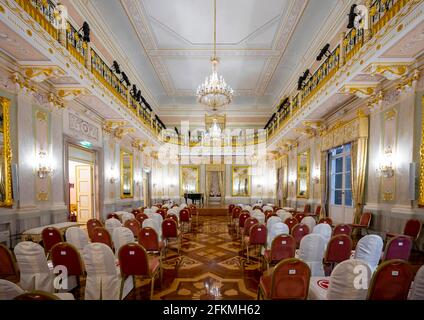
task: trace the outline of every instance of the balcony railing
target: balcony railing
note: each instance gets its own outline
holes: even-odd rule
[[[347,62],[361,49],[364,44],[364,29],[358,29],[352,28],[346,35],[346,36],[343,41],[343,45],[346,56],[345,61]]]
[[[85,58],[87,47],[87,43],[84,42],[82,38],[79,34],[75,27],[73,27],[69,22],[68,24],[68,28],[66,32],[67,45],[67,49],[73,57],[74,56],[81,64],[85,64]]]
[[[372,34],[376,34],[411,0],[375,0],[371,6],[370,10],[371,22],[371,26]]]

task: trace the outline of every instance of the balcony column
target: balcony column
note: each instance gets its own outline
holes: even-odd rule
[[[346,41],[344,41],[346,36],[346,32],[342,32],[341,34],[340,47],[340,65],[341,67],[345,65],[346,61],[346,47],[344,43]]]
[[[91,70],[91,47],[90,42],[84,42],[85,44],[85,53],[84,55],[85,65],[88,70]]]
[[[58,40],[61,45],[65,47],[67,46],[67,41],[66,36],[67,30],[63,28],[59,28],[58,31]]]
[[[371,19],[371,12],[373,1],[371,0],[365,0],[365,6],[366,6],[368,10],[367,15],[368,13],[368,28],[365,28],[364,31],[364,41],[365,43],[372,39]]]

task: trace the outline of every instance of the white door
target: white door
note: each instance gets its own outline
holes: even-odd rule
[[[77,165],[76,168],[77,203],[78,211],[78,222],[86,222],[93,217],[93,201],[92,178],[92,169],[91,165]]]
[[[334,224],[345,223],[352,223],[354,211],[352,199],[351,180],[351,145],[348,144],[343,146],[332,149],[329,154],[329,158],[330,164],[329,168],[330,180],[329,178],[330,186],[329,212]]]

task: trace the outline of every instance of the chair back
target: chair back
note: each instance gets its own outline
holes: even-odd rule
[[[349,259],[351,255],[353,244],[352,240],[349,235],[344,234],[340,234],[332,237],[329,242],[328,242],[324,259],[325,263],[339,263]]]
[[[239,215],[239,226],[240,228],[244,228],[245,222],[250,216],[250,214],[248,212],[244,212]]]
[[[273,216],[271,217],[267,220],[266,224],[268,231],[269,232],[273,225],[277,223],[281,223],[282,222],[280,218],[277,216]]]
[[[325,250],[327,243],[324,237],[318,234],[308,234],[302,238],[299,248],[299,258],[307,263],[310,267],[312,276],[324,276],[323,261]]]
[[[166,219],[171,219],[175,221],[178,227],[179,219],[177,215],[172,213],[173,214],[167,214]]]
[[[266,222],[265,215],[263,212],[254,210],[251,215],[251,217],[256,218],[259,222],[260,223],[264,223]]]
[[[89,238],[86,232],[78,227],[71,227],[66,230],[65,234],[66,242],[67,242],[73,245],[78,250],[79,250],[81,253],[84,248],[89,242]]]
[[[318,234],[322,236],[325,240],[327,244],[330,239],[332,234],[332,229],[330,225],[325,223],[320,223],[315,226],[312,232],[314,234]]]
[[[404,235],[410,236],[415,241],[417,240],[419,236],[421,231],[422,225],[421,221],[420,221],[416,219],[411,219],[406,222],[404,229]]]
[[[122,226],[120,220],[114,218],[110,218],[105,221],[105,228],[112,236],[114,229]]]
[[[277,223],[271,225],[269,228],[267,227],[268,232],[267,239],[267,248],[270,249],[273,241],[277,236],[284,234],[288,235],[290,234],[289,229],[287,225],[281,222],[277,222]]]
[[[301,221],[301,223],[307,225],[309,229],[309,230],[311,233],[313,229],[316,225],[316,220],[314,218],[310,216],[308,216],[304,217]]]
[[[277,214],[283,222],[287,220],[288,219],[293,217],[291,213],[284,210],[279,211],[281,212],[277,212]]]
[[[233,209],[234,209],[235,205],[234,204],[230,204],[228,207],[228,213],[231,214]]]
[[[125,227],[119,227],[114,229],[112,237],[113,244],[115,251],[116,256],[122,246],[128,243],[132,243],[136,241],[133,234],[131,230]]]
[[[87,228],[88,235],[90,239],[92,239],[92,235],[96,227],[103,227],[103,224],[97,219],[89,219],[86,224]]]
[[[114,219],[120,220],[120,218],[118,214],[114,213],[110,213],[107,215],[107,219],[116,218]]]
[[[254,225],[259,223],[259,222],[256,218],[252,217],[250,217],[246,219],[244,225],[244,235],[248,235],[250,234],[250,230]]]
[[[265,245],[267,241],[267,229],[265,225],[259,223],[254,225],[250,228],[249,239],[249,243],[252,245]]]
[[[167,239],[168,238],[176,238],[178,235],[178,228],[177,223],[174,219],[168,218],[162,222],[162,234],[163,238]]]
[[[367,228],[369,228],[371,222],[372,216],[373,215],[369,212],[364,212],[361,216],[361,218],[359,224],[364,227]]]
[[[292,236],[288,234],[280,234],[273,239],[271,246],[271,260],[272,262],[279,261],[286,259],[293,258],[295,257],[296,245],[296,241],[293,236]]]
[[[147,219],[148,219],[148,218],[147,214],[143,213],[139,213],[136,215],[136,219],[140,224],[141,225],[142,225],[144,220]]]
[[[424,265],[420,267],[420,268],[416,274],[411,288],[410,294],[408,299],[411,300],[424,300]]]
[[[320,206],[322,205],[318,205],[315,210],[315,211],[314,215],[317,216],[319,216],[321,212],[322,207]]]
[[[294,259],[287,259],[282,261],[277,264],[272,274],[270,298],[274,300],[306,300],[308,295],[311,273],[310,269],[306,263],[298,259],[292,258]]]
[[[137,214],[142,212],[142,210],[140,209],[133,209],[131,212],[135,217]]]
[[[179,214],[180,221],[183,222],[189,222],[190,220],[190,213],[188,209],[182,209]]]
[[[351,236],[352,230],[352,228],[347,224],[339,224],[334,228],[333,232],[333,236],[339,235],[342,234],[346,235]]]
[[[131,276],[129,275],[138,276],[150,276],[148,256],[145,248],[137,243],[128,243],[121,247],[118,253],[119,264],[122,276]]]
[[[160,240],[161,238],[162,240],[162,222],[161,224],[157,224],[159,223],[153,219],[150,218],[143,221],[142,228],[148,227],[153,228],[156,232]]]
[[[385,253],[384,254],[383,261],[398,259],[408,261],[410,256],[413,244],[412,239],[408,236],[399,235],[401,236],[392,237],[386,245]]]
[[[44,249],[39,244],[29,241],[19,242],[15,247],[14,251],[20,272],[20,284],[23,289],[28,291],[35,290],[41,290],[49,292],[53,292],[53,275],[48,266]]]
[[[61,242],[53,246],[51,250],[51,255],[53,266],[64,266],[67,268],[68,276],[78,276],[84,274],[84,269],[82,260],[78,249],[71,244],[65,242]]]
[[[123,213],[121,217],[122,223],[123,226],[127,220],[131,220],[136,218],[135,217],[134,214],[133,214],[129,212],[125,212],[127,213]]]
[[[378,265],[381,258],[383,247],[383,241],[381,237],[377,235],[366,235],[359,240],[356,246],[355,251],[354,258],[367,262],[371,268],[371,271],[374,272]]]
[[[298,223],[293,227],[291,231],[291,235],[295,238],[297,247],[299,247],[300,243],[300,242],[305,235],[309,234],[309,230],[308,226],[304,224]]]
[[[327,300],[366,300],[368,289],[372,275],[371,269],[367,263],[361,260],[355,259],[349,259],[338,264],[331,273],[327,295]],[[361,278],[362,282],[358,284],[358,271],[361,271]]]
[[[305,213],[298,213],[294,215],[294,218],[299,222],[297,223],[301,223],[302,220],[306,217]]]
[[[112,249],[113,245],[112,246],[112,241],[111,236],[107,229],[106,229],[102,227],[98,227],[94,229],[91,241],[94,243],[102,243],[108,246]]]
[[[50,252],[51,248],[56,244],[60,242],[63,242],[63,237],[61,233],[57,228],[51,227],[47,227],[43,229],[41,234],[43,242],[43,245],[46,252]]]
[[[234,207],[231,214],[232,214],[232,219],[238,219],[238,218],[240,214],[242,209],[240,207],[236,206],[237,207]]]
[[[165,219],[167,214],[167,211],[163,209],[159,209],[161,210],[156,211],[156,213],[161,215],[163,219]]]
[[[12,252],[5,245],[1,244],[0,245],[0,278],[7,279],[13,279],[18,282],[19,276],[19,271],[16,262],[16,260]]]
[[[160,250],[159,239],[157,233],[153,228],[149,227],[145,227],[140,230],[140,232],[138,236],[138,243],[144,247],[147,251],[159,252]]]
[[[284,222],[289,228],[290,232],[290,234],[292,230],[295,225],[298,224],[298,220],[294,218],[289,218],[284,221]]]
[[[413,275],[410,264],[401,260],[389,260],[391,261],[386,261],[380,264],[373,276],[368,294],[368,300],[405,300],[407,299],[411,284],[413,280]]]
[[[137,237],[141,229],[141,225],[139,221],[135,219],[130,219],[125,222],[124,227],[125,227],[131,230],[135,238],[136,237]]]
[[[329,217],[324,217],[326,218],[321,218],[318,223],[319,224],[329,224],[331,226],[333,223],[332,219]]]
[[[274,212],[268,212],[268,214],[266,214],[265,218],[265,222],[267,222],[270,218],[275,217],[279,218],[278,217],[278,215]]]
[[[2,279],[0,279],[0,300],[11,300],[23,293],[26,292],[16,284],[10,281]]]
[[[310,212],[311,212],[311,205],[309,204],[305,204],[304,207],[303,213],[306,214]]]

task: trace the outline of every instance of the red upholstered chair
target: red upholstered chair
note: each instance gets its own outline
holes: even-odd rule
[[[305,204],[303,212],[305,215],[309,213],[311,211],[311,207],[310,204]]]
[[[275,206],[274,205],[273,211],[276,212],[279,210],[281,210],[281,207]]]
[[[232,212],[235,207],[235,205],[234,204],[230,204],[228,207],[227,214],[227,218],[230,224],[232,224]]]
[[[184,227],[184,226],[188,226],[187,227],[188,232],[191,231],[191,218],[189,209],[182,209],[179,214],[180,220],[180,228],[183,233]]]
[[[136,215],[136,219],[140,224],[141,227],[143,225],[143,221],[147,219],[148,219],[148,218],[147,214],[143,213],[139,213]]]
[[[300,243],[303,237],[306,235],[310,233],[309,227],[307,225],[300,223],[299,223],[292,227],[291,234],[294,238],[296,242],[296,248],[299,248]]]
[[[247,235],[249,235],[251,227],[252,227],[260,222],[255,218],[251,217],[249,217],[245,220],[244,225],[244,227],[241,233],[243,234],[243,237],[241,239],[242,250],[244,250],[245,239]]]
[[[111,248],[113,248],[111,236],[107,230],[105,228],[101,227],[96,227],[93,232],[91,240],[92,242],[103,243],[107,245]]]
[[[301,222],[306,215],[303,213],[296,213],[294,216],[294,218],[299,222],[297,223],[301,223]]]
[[[121,221],[120,216],[118,214],[114,213],[110,213],[107,215],[107,219],[114,218],[120,221]]]
[[[156,211],[156,213],[161,215],[163,219],[165,219],[167,215],[167,211],[163,210],[164,209],[160,209]]]
[[[124,226],[125,227],[131,230],[134,236],[135,237],[137,238],[139,233],[141,229],[141,225],[139,221],[136,219],[130,219],[125,221]]]
[[[76,276],[78,285],[80,285],[80,276],[84,275],[84,267],[79,251],[71,244],[65,242],[61,242],[53,246],[51,250],[51,255],[53,266],[65,266],[67,270],[69,276]]]
[[[308,216],[319,217],[319,216],[321,212],[321,205],[318,205],[316,208],[314,213],[311,212],[307,213]]]
[[[409,219],[406,223],[402,235],[404,235],[408,236],[412,238],[414,244],[416,245],[416,241],[418,240],[422,227],[422,222],[416,219]],[[400,235],[401,234],[391,233],[390,232],[386,234],[386,240],[387,240],[396,236]]]
[[[167,219],[171,219],[175,221],[177,225],[178,228],[178,226],[179,220],[177,216],[178,215],[172,214],[167,214],[165,219],[163,220]]]
[[[311,272],[309,266],[304,262],[298,259],[292,258],[294,259],[286,259],[278,263],[274,269],[271,275],[264,275],[260,278],[260,282],[258,290],[258,299],[262,298],[276,300],[306,300],[308,295]]]
[[[143,246],[146,250],[147,252],[158,253],[161,257],[164,246],[162,241],[159,241],[159,238],[157,233],[154,229],[149,227],[146,227],[141,229],[139,234],[138,237],[138,243]]]
[[[336,226],[333,231],[333,236],[339,235],[340,234],[344,234],[348,236],[351,236],[352,232],[352,227],[351,229],[350,225],[344,224],[340,224]]]
[[[329,240],[324,257],[324,263],[330,266],[331,271],[335,265],[346,260],[350,259],[351,254],[353,246],[353,242],[350,236],[345,234],[339,234],[334,236]]]
[[[390,239],[386,246],[384,255],[382,260],[384,261],[396,259],[408,261],[410,256],[413,244],[412,240],[409,236],[405,236],[401,235]]]
[[[235,225],[238,220],[239,216],[241,213],[242,209],[238,206],[237,206],[233,208],[231,216],[231,223]]]
[[[178,253],[179,253],[181,245],[181,233],[179,232],[177,223],[174,219],[170,218],[166,218],[162,223],[162,236],[165,241],[165,250],[168,246],[170,240],[176,240],[177,242]],[[165,252],[165,257],[166,255],[166,250]]]
[[[237,238],[240,232],[241,233],[241,237],[243,240],[244,234],[244,230],[245,222],[250,216],[249,212],[244,211],[239,215],[239,219],[237,231]]]
[[[131,212],[135,217],[137,214],[142,212],[142,210],[138,209],[133,209]]]
[[[16,260],[13,253],[6,246],[2,244],[0,244],[0,278],[3,279],[11,281],[16,283],[19,282],[19,271]]]
[[[326,218],[321,218],[318,223],[319,225],[320,223],[329,224],[331,227],[333,223],[333,222],[331,218],[329,217],[324,217]]]
[[[196,219],[196,226],[198,225],[199,213],[196,205],[192,204],[190,204],[189,207],[190,215],[193,219],[194,216]]]
[[[295,225],[299,223],[297,219],[293,218],[287,218],[284,222],[289,228],[290,234],[291,232],[291,231]]]
[[[133,276],[134,284],[134,288],[136,288],[136,277],[148,278],[151,282],[151,286],[150,299],[152,299],[154,290],[154,284],[156,276],[159,275],[161,276],[161,269],[160,262],[158,257],[153,257],[149,258],[147,253],[145,249],[140,245],[136,243],[130,243],[122,246],[119,251],[118,254],[119,263],[122,277],[121,288],[121,292],[120,296],[122,297],[123,286],[125,281],[129,276]]]
[[[296,241],[294,237],[290,235],[283,234],[278,236],[274,238],[271,245],[271,249],[265,250],[264,255],[264,259],[267,264],[267,269],[269,270],[270,265],[281,261],[287,259],[295,257],[296,245]]]
[[[56,244],[60,242],[64,242],[63,237],[59,230],[53,227],[48,227],[43,229],[41,235],[43,243],[44,248],[48,256],[50,255],[51,248]]]
[[[245,239],[247,261],[249,262],[249,247],[251,246],[255,246],[255,247],[259,246],[259,250],[262,246],[266,246],[267,236],[267,229],[265,225],[257,223],[251,227],[249,232]]]
[[[375,272],[371,281],[371,284],[368,293],[368,300],[407,300],[408,295],[412,281],[414,276],[409,263],[401,260],[391,260],[381,263]]]
[[[160,203],[156,203],[158,204],[153,205],[159,208],[160,210],[162,208],[162,204]]]
[[[369,212],[364,212],[361,216],[361,218],[359,224],[355,224],[355,223],[349,225],[352,227],[352,228],[361,230],[364,229],[368,235],[368,230],[371,222],[372,216],[373,215]]]
[[[95,228],[98,227],[103,227],[103,224],[97,219],[89,219],[87,222],[86,227],[87,225],[87,230],[90,240],[92,239],[92,236]]]
[[[265,218],[265,222],[267,222],[270,217],[274,216],[278,217],[278,215],[274,212],[268,212],[268,214],[266,214]]]

